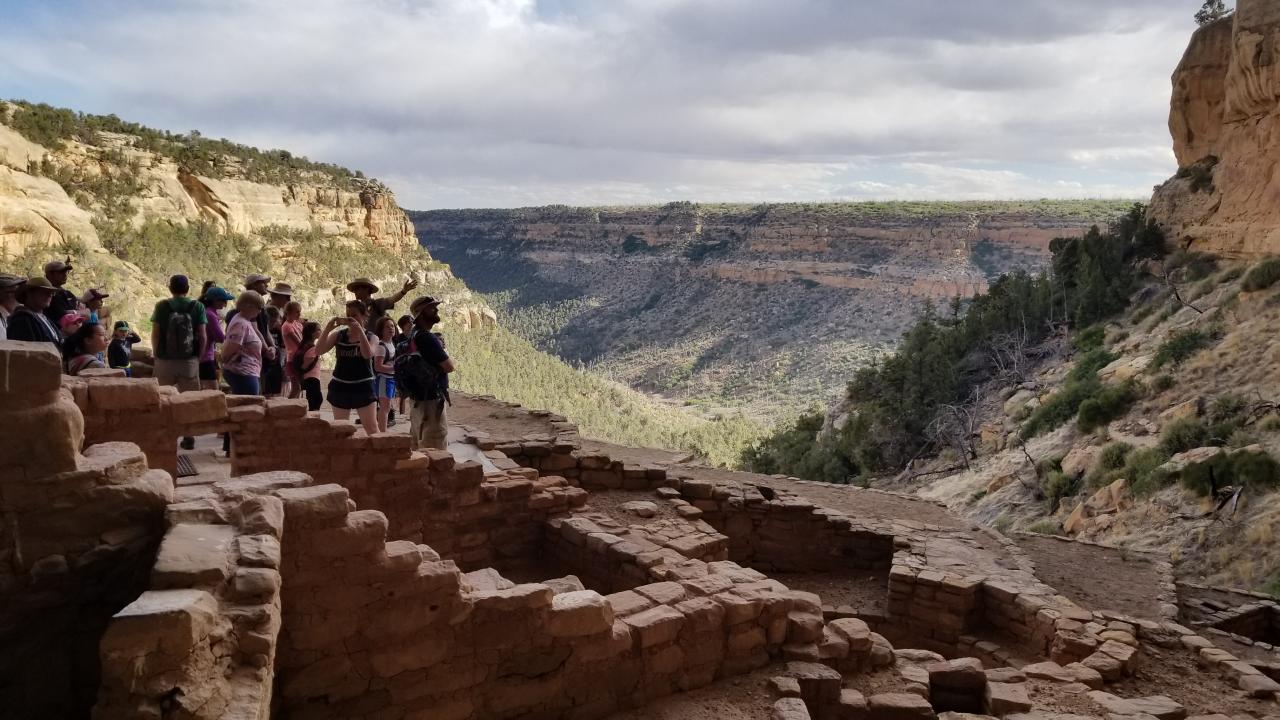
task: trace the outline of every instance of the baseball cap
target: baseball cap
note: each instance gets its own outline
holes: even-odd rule
[[[95,288],[90,288],[83,293],[80,299],[82,302],[86,302],[108,298],[109,294]]]
[[[205,294],[205,298],[210,301],[225,301],[229,302],[235,299],[235,296],[225,289],[221,287],[216,286],[210,288]]]
[[[69,260],[64,261],[56,260],[46,263],[43,268],[45,273],[71,271],[73,267]]]
[[[253,273],[246,276],[244,280],[244,286],[247,288],[257,283],[264,282],[269,282],[271,278],[265,275],[257,273]]]
[[[64,333],[68,333],[75,327],[83,323],[86,319],[85,317],[76,313],[65,313],[59,320],[59,326]]]
[[[121,329],[130,330],[129,322],[122,320],[115,322],[113,326],[113,330],[117,330]]]

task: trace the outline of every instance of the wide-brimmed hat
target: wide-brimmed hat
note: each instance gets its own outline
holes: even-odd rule
[[[43,267],[43,269],[46,274],[53,272],[63,272],[73,270],[73,267],[69,260],[65,261],[56,260],[46,263]]]
[[[27,279],[25,285],[25,289],[30,290],[41,290],[53,293],[58,289],[46,278],[42,277],[33,277]]]
[[[292,297],[293,292],[290,284],[281,282],[277,282],[274,287],[269,290],[269,294],[274,295],[279,295],[288,297]]]
[[[90,288],[83,293],[80,299],[83,302],[87,303],[91,301],[104,299],[109,297],[109,293],[107,293],[95,288]]]
[[[11,291],[19,289],[26,281],[25,277],[18,276],[5,273],[0,273],[0,291]]]
[[[351,292],[356,292],[356,288],[361,287],[368,287],[372,293],[376,293],[380,290],[377,285],[373,283],[370,279],[361,277],[354,280],[347,284],[346,289]]]
[[[271,278],[265,275],[257,273],[248,274],[244,279],[244,287],[247,288],[255,284],[263,282],[269,282]]]
[[[411,303],[410,310],[411,314],[416,318],[420,314],[429,307],[439,306],[443,302],[428,296],[424,296],[416,299]]]

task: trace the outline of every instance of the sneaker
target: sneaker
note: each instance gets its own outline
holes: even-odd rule
[[[390,410],[388,417],[388,425],[389,427],[395,424],[396,420],[396,410]]]
[[[180,448],[184,450],[194,450],[195,444],[194,437],[183,437],[180,443]]]

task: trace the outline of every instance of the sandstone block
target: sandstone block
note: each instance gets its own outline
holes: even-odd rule
[[[348,512],[348,504],[349,494],[346,488],[336,484],[297,488],[288,488],[277,491],[277,495],[283,502],[286,516],[290,522],[314,523],[327,521],[345,516]]]
[[[148,674],[146,670],[159,671],[175,667],[199,642],[213,631],[217,623],[218,601],[204,590],[178,589],[174,590],[148,590],[114,616],[108,626],[100,644],[104,674],[132,682]]]
[[[772,720],[810,720],[810,715],[805,705],[804,701],[798,698],[782,698],[774,702],[771,715]]]
[[[868,700],[868,720],[932,720],[935,716],[934,711],[928,700],[916,694],[908,693],[885,693],[871,696]]]
[[[611,604],[616,617],[623,617],[647,610],[655,604],[653,601],[633,591],[628,590],[606,596],[606,600]]]
[[[941,689],[953,691],[980,691],[987,683],[987,678],[980,660],[973,658],[962,658],[953,660],[933,663],[926,666],[928,683],[931,689]]]
[[[1259,674],[1241,674],[1237,680],[1238,687],[1248,696],[1256,698],[1275,698],[1280,697],[1280,683],[1265,675]]]
[[[744,597],[732,592],[723,592],[715,594],[712,598],[725,609],[726,617],[726,624],[733,625],[753,620],[760,616],[764,605],[763,600],[757,597]]]
[[[684,599],[687,594],[683,586],[676,582],[668,581],[636,587],[634,591],[658,604],[674,604]]]
[[[840,618],[828,624],[832,629],[849,643],[850,652],[861,654],[869,651],[872,646],[872,634],[867,624],[858,618]]]
[[[511,588],[486,592],[478,592],[473,595],[477,608],[506,611],[524,609],[536,609],[550,606],[556,597],[548,586],[541,584],[521,584]]]
[[[717,603],[708,597],[696,597],[677,603],[674,608],[685,616],[686,622],[682,632],[686,634],[691,633],[706,633],[720,631],[724,624],[725,610]]]
[[[240,503],[236,511],[236,523],[243,532],[256,535],[264,535],[279,539],[282,532],[284,520],[284,505],[279,497],[271,496],[258,496],[249,498]]]
[[[832,710],[833,720],[866,720],[868,713],[868,702],[866,697],[860,692],[854,689],[842,689],[836,705]]]
[[[985,709],[988,713],[999,716],[1030,711],[1032,707],[1025,683],[1003,683],[993,682],[987,684],[985,699]]]
[[[642,649],[673,641],[677,636],[684,623],[684,615],[670,607],[662,605],[653,608],[625,618],[622,621],[632,628],[638,647]]]
[[[242,567],[237,570],[232,580],[232,590],[235,596],[242,599],[255,598],[272,598],[279,592],[281,579],[278,571],[268,568],[258,568]]]
[[[1095,652],[1079,662],[1080,665],[1097,672],[1104,682],[1108,683],[1120,680],[1124,673],[1124,667],[1122,662],[1110,655],[1100,652]]]
[[[153,586],[160,589],[189,587],[219,584],[229,576],[233,560],[231,552],[235,529],[228,525],[180,524],[170,529],[162,541],[152,573]]]
[[[1114,640],[1106,640],[1099,648],[1098,652],[1111,656],[1120,662],[1125,674],[1131,674],[1136,670],[1139,656],[1135,647],[1118,642]]]
[[[825,709],[836,704],[840,696],[842,677],[840,673],[830,667],[814,662],[789,662],[786,666],[786,674],[796,679],[800,689],[801,697],[808,706],[814,708],[818,714],[822,714]]]
[[[168,397],[166,403],[169,408],[172,421],[178,424],[193,424],[214,422],[227,418],[226,394],[216,390],[192,391]]]
[[[794,677],[780,676],[775,676],[769,680],[769,686],[772,692],[781,697],[799,698],[800,694],[800,689],[798,681]]]
[[[557,637],[577,637],[605,632],[611,629],[614,621],[613,610],[608,601],[602,596],[592,590],[583,590],[554,595],[549,618],[548,629],[551,635]]]
[[[1142,698],[1121,698],[1105,692],[1096,690],[1088,692],[1088,697],[1092,700],[1105,712],[1117,715],[1146,715],[1153,716],[1162,720],[1183,720],[1187,714],[1185,708],[1166,696],[1159,695]]]
[[[273,568],[279,568],[281,557],[281,549],[279,541],[270,535],[244,535],[236,538],[239,561],[239,564],[250,567]]]

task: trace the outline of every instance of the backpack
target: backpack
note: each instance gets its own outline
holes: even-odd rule
[[[170,300],[170,313],[166,324],[165,333],[163,359],[184,359],[193,357],[195,353],[195,343],[192,319],[189,310],[180,312]]]
[[[397,346],[393,364],[397,391],[416,401],[443,399],[444,395],[440,386],[441,369],[424,359],[410,340]]]

